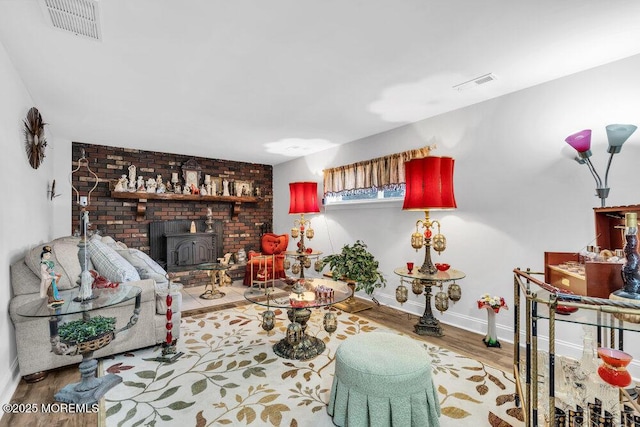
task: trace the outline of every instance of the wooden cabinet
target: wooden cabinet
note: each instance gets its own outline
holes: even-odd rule
[[[578,255],[574,253],[562,252],[545,252],[545,282],[557,288],[581,295],[602,298],[608,298],[610,293],[623,287],[621,275],[621,270],[622,264],[618,263],[600,262],[586,262],[582,268],[578,269],[566,267],[566,263],[571,261],[578,263],[579,259]]]
[[[575,293],[575,294],[602,298],[608,298],[610,293],[623,287],[621,272],[622,264],[606,262],[586,262],[581,270],[571,269],[562,267],[568,262],[579,262],[579,254],[567,252],[545,252],[544,256],[545,274],[544,278],[545,282],[557,288]],[[615,249],[622,249],[624,245],[624,223],[625,213],[630,212],[640,213],[640,205],[623,206],[594,208],[596,245],[601,249],[610,249],[613,253]]]
[[[594,208],[596,239],[597,245],[602,249],[608,249],[613,250],[618,249],[622,249],[624,245],[624,223],[625,213],[630,212],[636,212],[640,217],[640,205],[629,205],[627,206],[622,206]]]

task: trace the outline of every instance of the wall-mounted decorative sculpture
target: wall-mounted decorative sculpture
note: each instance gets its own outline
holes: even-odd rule
[[[28,159],[31,166],[36,169],[40,166],[45,156],[44,150],[47,145],[44,133],[44,126],[47,124],[43,122],[42,117],[37,108],[33,107],[27,113],[26,120],[23,121],[24,125],[25,147]]]

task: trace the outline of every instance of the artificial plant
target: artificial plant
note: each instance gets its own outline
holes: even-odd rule
[[[364,290],[367,294],[371,296],[376,288],[386,286],[386,280],[382,273],[378,270],[379,263],[375,258],[367,249],[367,245],[358,239],[353,245],[344,245],[340,253],[328,255],[322,259],[322,267],[328,265],[334,280],[345,279],[355,282],[356,286],[355,291]]]

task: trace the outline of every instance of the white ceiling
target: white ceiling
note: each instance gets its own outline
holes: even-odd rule
[[[81,142],[274,165],[311,152],[350,141],[609,62],[640,53],[640,0],[540,0],[532,1],[482,0],[99,0],[102,41],[94,41],[51,27],[37,0],[0,0],[0,41],[21,77],[54,137]],[[492,72],[498,80],[460,92],[451,88],[455,85]]]

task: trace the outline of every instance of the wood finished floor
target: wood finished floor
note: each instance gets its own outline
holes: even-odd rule
[[[512,372],[513,356],[513,345],[502,341],[502,348],[488,348],[483,344],[481,335],[447,325],[443,325],[445,336],[439,337],[419,336],[413,333],[413,337],[481,361],[486,364],[508,372]],[[49,404],[54,403],[53,396],[62,386],[80,381],[80,376],[77,365],[51,371],[43,381],[29,384],[21,380],[16,391],[11,399],[11,403],[35,404]],[[5,413],[0,420],[0,427],[19,426],[58,426],[73,427],[96,426],[98,422],[98,415],[93,413],[73,413],[21,414],[11,414]],[[386,306],[374,306],[373,308],[359,312],[357,315],[377,322],[387,327],[402,331],[413,332],[413,326],[418,320],[417,316],[408,314]],[[193,310],[182,315],[193,315],[202,312],[225,309],[247,303],[241,302],[213,307],[209,309]]]

